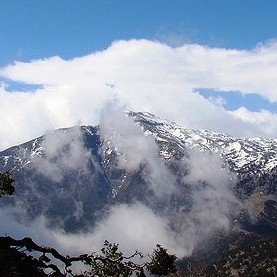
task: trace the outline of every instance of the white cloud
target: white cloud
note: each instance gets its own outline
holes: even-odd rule
[[[258,112],[251,112],[245,108],[243,107],[242,107],[238,109],[232,112],[231,112],[234,116],[247,123],[249,123],[257,128],[262,128],[266,134],[267,134],[272,137],[276,137],[277,133],[277,113],[272,113],[266,110],[262,110]]]
[[[0,210],[0,220],[6,224],[0,226],[0,235],[8,234],[16,238],[20,238],[26,236],[31,236],[37,243],[46,245],[53,246],[64,253],[73,255],[100,250],[105,240],[112,242],[119,243],[121,249],[126,255],[130,254],[136,250],[139,250],[146,254],[152,252],[156,244],[160,244],[179,257],[190,256],[198,245],[210,236],[217,230],[228,230],[230,226],[229,218],[233,208],[239,204],[232,193],[228,188],[229,178],[228,172],[223,171],[215,181],[211,181],[210,179],[215,170],[221,170],[217,167],[222,165],[219,162],[215,164],[209,163],[211,158],[214,162],[216,157],[211,157],[207,154],[194,152],[187,162],[189,164],[190,172],[188,177],[186,177],[186,182],[191,182],[194,188],[192,192],[193,202],[190,212],[176,211],[167,215],[159,215],[150,208],[141,203],[125,204],[111,206],[107,214],[101,219],[97,221],[95,227],[87,233],[70,234],[58,229],[52,230],[47,227],[47,220],[42,216],[32,221],[26,222],[21,222],[14,216],[17,212],[16,207],[10,208],[4,208]],[[203,171],[196,169],[194,163],[203,159],[208,162]],[[202,181],[207,182],[208,185],[203,185]]]
[[[263,120],[254,122],[247,120],[236,113],[226,112],[223,107],[206,99],[193,91],[198,87],[213,88],[225,91],[234,90],[244,93],[257,93],[273,102],[277,102],[277,83],[275,75],[277,68],[277,45],[275,41],[257,47],[251,51],[214,48],[192,44],[188,44],[175,48],[156,42],[144,40],[117,41],[106,50],[66,61],[58,57],[40,60],[35,60],[28,63],[18,62],[0,69],[0,75],[9,79],[30,84],[39,84],[43,87],[33,92],[26,93],[20,92],[7,92],[3,85],[0,89],[0,110],[1,120],[0,149],[25,141],[54,128],[71,126],[81,122],[85,124],[98,124],[100,111],[107,101],[116,96],[130,109],[149,111],[190,126],[209,129],[231,133],[238,136],[277,136],[276,128],[273,132],[269,127],[276,121],[276,114],[268,114]]]
[[[106,105],[101,114],[99,127],[101,136],[104,142],[104,147],[108,147],[113,150],[116,149],[118,154],[117,159],[118,168],[124,169],[128,172],[132,172],[139,171],[140,167],[144,166],[143,174],[146,182],[150,184],[152,189],[156,196],[160,197],[164,196],[169,197],[167,196],[175,191],[175,179],[163,162],[160,158],[158,146],[152,136],[145,136],[141,127],[135,124],[133,120],[125,115],[115,102]]]
[[[230,171],[228,165],[223,166],[223,162],[219,154],[220,153],[215,153],[201,152],[196,149],[190,150],[189,158],[185,159],[189,174],[184,177],[186,183],[191,184],[193,189],[193,199],[194,207],[191,212],[193,217],[197,219],[199,223],[199,230],[203,233],[206,231],[208,235],[213,228],[227,228],[229,225],[229,217],[235,207],[240,209],[241,203],[234,195],[232,188],[236,181],[236,175]]]
[[[41,146],[45,154],[41,156],[33,156],[32,163],[35,170],[40,173],[56,182],[60,182],[64,176],[65,171],[71,171],[75,170],[76,172],[81,171],[87,173],[87,166],[89,160],[93,162],[93,158],[90,152],[84,147],[83,142],[83,138],[81,128],[77,126],[68,130],[63,130],[61,129],[55,132],[46,134],[42,143]]]
[[[6,223],[0,227],[0,235],[8,234],[16,238],[20,238],[30,236],[35,242],[49,246],[54,246],[63,253],[77,255],[75,254],[89,253],[100,250],[105,240],[119,244],[122,251],[127,255],[132,253],[136,250],[141,250],[144,254],[151,253],[157,244],[161,244],[172,252],[177,254],[181,257],[186,255],[191,254],[191,249],[187,249],[184,241],[180,241],[176,234],[172,232],[167,224],[167,219],[157,215],[150,209],[140,203],[136,203],[131,205],[120,205],[112,207],[106,217],[97,223],[95,228],[88,233],[70,234],[57,230],[52,230],[46,227],[46,219],[42,216],[34,221],[26,223],[19,222],[15,219],[12,209],[0,209],[0,219]]]
[[[277,82],[273,73],[277,71],[277,42],[262,46],[250,51],[244,51],[210,48],[198,45],[187,44],[176,49],[160,43],[143,40],[118,41],[106,50],[66,61],[58,57],[26,63],[17,62],[13,65],[1,69],[0,74],[12,80],[33,84],[39,84],[43,87],[33,92],[8,92],[4,86],[0,86],[0,149],[25,141],[55,128],[71,126],[79,123],[88,124],[98,124],[101,111],[111,99],[116,98],[129,109],[146,110],[190,126],[218,130],[240,136],[277,136],[276,114],[265,111],[253,113],[243,108],[230,112],[224,110],[220,101],[211,101],[194,92],[195,88],[203,87],[224,90],[238,90],[244,93],[258,93],[272,101],[277,101]],[[78,252],[91,251],[101,246],[103,240],[107,239],[119,243],[124,252],[138,248],[144,252],[151,252],[157,242],[182,257],[191,254],[194,248],[205,237],[210,235],[217,228],[230,228],[229,216],[233,207],[239,204],[229,189],[230,177],[229,172],[221,170],[221,161],[217,157],[204,154],[192,153],[189,160],[184,161],[189,165],[189,175],[183,179],[192,186],[192,210],[187,214],[177,212],[174,217],[158,215],[145,205],[137,203],[112,207],[106,217],[97,223],[95,229],[86,234],[71,235],[48,230],[45,226],[45,219],[41,218],[26,227],[11,219],[10,212],[1,210],[0,218],[8,224],[0,227],[0,232],[20,236],[31,234],[40,242],[57,245],[64,250],[73,249]],[[121,166],[130,170],[135,169],[143,163],[150,165],[148,178],[152,185],[163,184],[162,179],[167,183],[170,178],[165,167],[157,157],[157,148],[152,139],[144,136],[138,127],[112,109],[105,108],[101,120],[102,135],[113,143],[123,155]],[[89,155],[83,148],[77,132],[72,138],[75,143],[69,153],[61,157],[61,161],[70,169],[83,162]],[[50,176],[53,172],[53,166],[47,162],[56,156],[56,151],[69,141],[64,141],[58,133],[58,137],[47,137],[44,145],[47,149],[46,159],[37,169],[43,168],[43,173]],[[81,216],[83,211],[82,203],[76,203],[76,217]],[[57,181],[61,178],[59,171]]]
[[[171,252],[176,254],[181,257],[190,254],[183,241],[179,241],[180,237],[175,233],[171,231],[167,223],[167,219],[157,215],[150,209],[144,205],[139,203],[136,203],[131,205],[126,205],[122,204],[111,208],[107,217],[97,223],[95,229],[90,233],[82,235],[84,236],[76,235],[59,237],[59,241],[64,245],[69,245],[78,251],[81,252],[85,250],[90,251],[93,249],[99,249],[105,240],[119,243],[120,247],[124,253],[129,254],[138,249],[144,253],[151,253],[157,244],[161,244]]]
[[[202,153],[196,150],[190,150],[188,155],[180,162],[184,169],[179,172],[184,174],[180,183],[187,186],[185,194],[174,182],[175,181],[159,156],[157,146],[152,137],[145,136],[139,127],[130,118],[126,118],[118,109],[108,105],[104,110],[100,123],[101,133],[109,146],[117,149],[119,165],[128,171],[138,171],[141,165],[146,164],[150,169],[144,173],[144,177],[152,187],[155,193],[153,201],[159,201],[161,196],[166,195],[167,200],[178,194],[181,198],[178,205],[174,200],[171,204],[160,206],[155,210],[145,204],[134,202],[130,204],[122,204],[107,207],[106,213],[101,212],[102,216],[96,222],[94,228],[85,233],[80,232],[71,234],[57,228],[52,230],[47,227],[47,219],[42,216],[31,222],[22,218],[20,224],[15,216],[23,210],[18,206],[0,209],[0,221],[6,222],[4,226],[0,226],[0,234],[8,233],[16,237],[25,236],[31,236],[40,243],[53,245],[64,252],[77,254],[99,250],[105,240],[119,243],[123,252],[129,254],[138,249],[144,253],[151,253],[156,244],[160,244],[179,257],[183,257],[191,255],[197,246],[210,237],[218,230],[228,230],[231,226],[230,217],[234,209],[240,208],[241,204],[235,197],[230,187],[234,181],[234,176],[227,168],[223,169],[222,162],[219,154]],[[51,134],[44,144],[46,151],[46,160],[39,169],[45,175],[55,175],[59,181],[61,173],[57,173],[50,162],[52,158],[57,157],[57,153],[61,154],[60,160],[66,168],[72,169],[83,163],[83,159],[89,154],[83,149],[78,129],[72,131],[67,138],[60,132],[55,135]],[[74,200],[76,208],[73,216],[80,217],[84,211],[82,203]],[[68,142],[73,142],[73,148],[66,154],[59,153]]]

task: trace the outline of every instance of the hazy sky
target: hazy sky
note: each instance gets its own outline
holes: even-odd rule
[[[54,128],[73,125],[79,122],[90,124],[97,124],[98,115],[110,95],[121,99],[128,108],[148,110],[192,126],[227,132],[242,136],[261,136],[276,137],[277,87],[277,44],[276,40],[277,20],[276,13],[277,1],[229,1],[225,0],[217,1],[176,0],[128,1],[87,1],[19,1],[1,0],[0,5],[0,90],[1,142],[0,149],[36,136]],[[224,120],[224,124],[214,122]]]

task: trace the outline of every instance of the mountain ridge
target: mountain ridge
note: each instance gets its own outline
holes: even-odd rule
[[[191,129],[166,120],[147,112],[127,112],[128,116],[132,117],[134,121],[141,125],[144,130],[145,135],[150,135],[154,136],[156,140],[161,142],[169,139],[173,139],[183,148],[197,148],[202,151],[219,152],[222,158],[226,160],[233,171],[250,171],[254,174],[260,174],[268,170],[271,170],[277,166],[277,139],[255,138],[238,138],[222,133],[200,129]],[[20,148],[19,155],[24,157],[28,156],[26,147],[24,153],[24,147],[31,142],[32,146],[30,157],[37,155],[41,155],[43,150],[40,145],[45,136],[41,136],[21,144],[17,146],[13,146],[0,152],[0,161],[6,166],[10,156],[6,154],[15,149]],[[92,135],[92,129],[97,128],[89,125],[80,126],[82,130]],[[170,159],[174,153],[170,153],[164,149],[159,152],[166,159]],[[75,127],[56,129],[65,131]],[[20,156],[18,160],[20,163]],[[23,160],[21,164],[23,167]]]
[[[84,230],[100,217],[107,206],[136,201],[142,201],[160,213],[169,212],[160,208],[171,203],[172,214],[182,204],[185,209],[189,209],[191,202],[187,186],[180,187],[184,195],[167,200],[157,200],[153,198],[153,192],[144,179],[145,171],[144,165],[133,172],[119,168],[117,158],[121,155],[117,149],[108,144],[104,144],[98,126],[79,126],[81,127],[62,128],[18,146],[14,146],[0,152],[0,171],[10,171],[17,183],[17,188],[14,199],[6,199],[3,205],[19,205],[26,213],[29,219],[35,218],[42,214],[48,218],[50,227],[58,227],[64,229],[68,232]],[[214,153],[220,156],[223,160],[223,165],[230,168],[236,176],[237,180],[233,189],[236,196],[243,201],[245,206],[253,211],[253,215],[259,219],[254,227],[249,217],[244,214],[240,215],[238,219],[245,230],[264,232],[268,228],[272,234],[276,229],[276,204],[277,158],[277,140],[272,140],[259,138],[237,139],[228,135],[204,130],[198,130],[181,127],[176,124],[147,113],[137,112],[126,113],[143,131],[145,137],[153,137],[158,147],[159,156],[173,175],[181,182],[188,171],[182,162],[182,158],[191,156],[191,149],[197,149],[203,152]]]

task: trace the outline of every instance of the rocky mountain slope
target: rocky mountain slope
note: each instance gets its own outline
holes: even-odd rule
[[[264,235],[275,236],[277,228],[276,214],[277,150],[277,139],[272,140],[260,138],[237,138],[224,134],[203,130],[195,130],[183,127],[155,116],[149,113],[141,113],[129,112],[128,116],[134,120],[143,130],[145,136],[154,137],[159,153],[159,158],[166,166],[174,177],[180,193],[173,195],[168,198],[157,198],[147,183],[145,176],[147,169],[147,165],[142,165],[133,171],[118,166],[118,158],[121,154],[119,150],[108,142],[103,141],[99,127],[85,126],[58,130],[20,145],[0,152],[0,172],[10,171],[16,182],[16,192],[14,197],[3,199],[1,206],[15,206],[14,212],[23,220],[32,220],[42,215],[47,219],[48,226],[55,228],[61,228],[68,232],[78,232],[94,225],[96,220],[102,217],[109,206],[120,203],[130,203],[136,201],[144,203],[160,214],[171,213],[173,221],[176,212],[181,210],[185,212],[190,210],[192,203],[190,186],[186,184],[185,177],[189,172],[183,159],[191,156],[194,150],[218,154],[223,162],[223,167],[229,167],[236,181],[232,189],[245,208],[253,214],[242,212],[234,216],[233,221],[240,232],[252,232]]]
[[[277,272],[277,256],[276,252],[277,244],[276,246],[277,241],[272,239],[260,240],[255,240],[234,248],[229,251],[218,261],[213,265],[207,268],[205,274],[202,276],[268,276],[276,276]]]
[[[145,132],[154,135],[158,143],[163,146],[160,153],[165,159],[169,159],[175,155],[175,151],[171,151],[168,144],[175,144],[179,149],[177,150],[181,151],[188,148],[196,148],[204,151],[219,152],[224,160],[228,163],[232,170],[240,174],[247,173],[255,175],[270,171],[277,166],[277,139],[249,138],[240,139],[225,134],[213,132],[205,130],[191,129],[179,126],[177,124],[167,121],[149,113],[130,113],[130,116],[144,128]]]
[[[230,135],[203,130],[191,129],[179,126],[176,124],[160,118],[150,113],[130,113],[136,122],[142,126],[146,134],[150,134],[154,136],[160,148],[160,155],[166,160],[172,161],[177,157],[181,157],[187,153],[188,149],[195,149],[212,153],[218,153],[226,165],[236,174],[237,180],[234,189],[236,195],[243,200],[245,205],[250,208],[259,219],[252,227],[255,225],[255,231],[266,232],[276,234],[277,227],[276,222],[276,217],[277,211],[276,207],[277,177],[277,139],[251,138],[235,138]]]

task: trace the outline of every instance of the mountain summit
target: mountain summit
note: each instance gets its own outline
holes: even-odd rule
[[[2,199],[2,207],[12,208],[12,212],[20,222],[30,222],[44,216],[48,228],[61,230],[66,233],[87,232],[109,217],[112,211],[124,212],[126,207],[134,207],[137,217],[139,210],[149,216],[162,220],[161,228],[174,233],[170,239],[174,250],[180,249],[181,256],[202,252],[201,244],[212,236],[217,235],[209,249],[217,248],[209,253],[210,260],[219,255],[223,245],[227,250],[231,243],[241,243],[241,238],[255,236],[275,236],[277,228],[276,182],[277,178],[277,140],[258,138],[235,138],[226,134],[183,127],[146,112],[127,112],[126,116],[118,117],[108,114],[97,127],[85,126],[59,129],[30,141],[0,152],[0,172],[9,171],[16,182],[16,191],[13,197]],[[222,229],[229,231],[224,236],[218,235]]]

